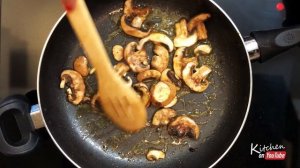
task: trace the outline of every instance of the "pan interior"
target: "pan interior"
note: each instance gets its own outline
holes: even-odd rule
[[[106,119],[100,109],[95,111],[90,106],[85,104],[74,106],[66,101],[65,91],[59,89],[60,73],[65,69],[71,69],[75,57],[84,54],[66,18],[63,18],[55,29],[48,42],[44,52],[40,68],[39,85],[39,96],[44,118],[49,132],[63,151],[81,167],[116,167],[196,167],[207,167],[214,163],[227,149],[236,136],[242,124],[247,110],[250,91],[250,73],[248,59],[241,38],[231,23],[220,10],[215,7],[211,2],[200,0],[183,1],[179,0],[166,1],[156,0],[137,0],[133,3],[151,7],[153,11],[150,17],[164,24],[160,29],[166,28],[170,36],[175,33],[171,31],[176,21],[183,17],[190,18],[202,12],[208,12],[213,15],[206,23],[210,42],[213,48],[213,53],[209,58],[200,58],[200,64],[206,64],[212,67],[213,71],[209,78],[210,86],[204,93],[189,93],[187,88],[182,89],[177,103],[173,108],[177,110],[178,114],[190,114],[200,126],[201,130],[200,140],[183,139],[178,146],[178,140],[166,135],[166,127],[159,128],[147,127],[138,133],[134,134],[127,134],[119,130]],[[108,54],[112,55],[111,48],[118,43],[123,46],[132,41],[138,41],[138,39],[127,36],[120,29],[119,19],[122,14],[123,1],[111,0],[89,1],[88,5],[101,36],[104,40]],[[150,148],[166,150],[166,158],[156,162],[150,162],[145,159],[145,152]],[[93,75],[85,79],[89,95],[93,95],[97,84]],[[148,113],[148,120],[150,120],[156,108],[149,108]],[[112,58],[112,63],[117,64]],[[153,55],[149,49],[149,55]]]

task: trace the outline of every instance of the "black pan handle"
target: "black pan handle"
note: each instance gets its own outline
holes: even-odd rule
[[[30,118],[30,112],[31,106],[25,96],[19,95],[15,95],[6,98],[0,102],[0,152],[7,155],[14,155],[23,154],[28,152],[35,148],[38,142],[39,138],[34,132],[35,128]]]
[[[283,52],[292,47],[299,44],[300,42],[300,26],[296,27],[293,27],[277,29],[262,31],[255,31],[250,34],[251,37],[256,41],[258,48],[258,52],[254,57],[250,57],[251,60],[258,60],[259,62],[263,62],[282,52]]]

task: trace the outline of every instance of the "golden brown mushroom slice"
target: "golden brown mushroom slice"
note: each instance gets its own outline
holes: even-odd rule
[[[168,126],[168,131],[169,135],[175,136],[179,138],[183,138],[183,137],[187,136],[196,140],[198,139],[200,134],[200,130],[199,126],[195,123],[195,121],[187,116],[183,115],[182,116],[178,116],[174,121],[170,122],[170,123]]]
[[[176,88],[172,83],[159,81],[159,82],[153,85],[152,86],[150,90],[151,94],[151,101],[153,105],[159,107],[163,107],[171,103],[176,96]]]
[[[212,16],[208,13],[202,13],[192,18],[188,23],[187,27],[189,32],[192,32],[195,28],[197,32],[198,39],[201,40],[207,39],[207,31],[204,23],[207,19],[211,17]]]
[[[145,46],[143,45],[149,41],[151,41],[155,43],[161,43],[166,45],[167,47],[168,45],[169,52],[172,52],[174,48],[173,41],[166,35],[162,33],[151,33],[151,34],[144,38],[140,40],[138,45],[137,48],[139,50],[140,50]]]
[[[119,45],[114,45],[116,46],[113,46],[112,50],[113,56],[116,61],[121,61],[123,59],[124,55],[124,50],[123,46]]]
[[[180,89],[182,86],[182,81],[177,77],[176,76],[174,72],[175,71],[173,71],[169,69],[166,69],[162,72],[160,80],[164,82],[169,82],[175,85],[176,86],[176,90],[180,90]]]
[[[128,71],[129,71],[130,67],[124,63],[122,62],[117,63],[119,64],[114,65],[114,69],[117,73],[119,76],[125,76]]]
[[[140,29],[141,28],[144,21],[146,20],[146,16],[135,16],[132,21],[131,23],[132,27],[139,28]]]
[[[166,154],[161,150],[155,149],[152,149],[148,150],[148,151],[146,155],[147,160],[151,161],[155,161],[160,159],[164,159]]]
[[[197,55],[201,55],[199,54],[204,55],[208,55],[212,52],[212,48],[210,44],[199,44],[194,50],[194,54]]]
[[[149,30],[146,32],[143,31],[139,29],[142,25],[143,23],[146,19],[149,14],[151,9],[148,7],[134,7],[133,4],[132,0],[126,0],[124,4],[124,14],[121,18],[121,27],[126,34],[139,38],[141,38],[145,37],[149,34],[151,30]],[[131,26],[127,24],[127,22],[127,19],[132,19],[131,21],[129,20],[128,21],[129,22],[131,22]]]
[[[156,70],[151,69],[149,70],[148,70],[141,72],[137,75],[137,81],[141,82],[148,79],[156,79],[156,80],[160,79],[161,74],[160,72]]]
[[[133,87],[136,91],[140,94],[141,98],[142,101],[146,108],[147,107],[150,105],[150,92],[146,84],[141,82],[134,84]]]
[[[189,47],[193,45],[197,42],[197,33],[195,32],[190,35],[188,33],[186,20],[185,19],[181,19],[178,23],[175,24],[175,28],[176,36],[174,39],[174,46],[177,47]]]
[[[146,52],[145,49],[137,50],[137,45],[139,45],[135,42],[131,42],[129,43],[128,43],[124,50],[124,57],[127,63],[133,72],[142,72],[150,69],[150,65],[148,62],[148,57]]]
[[[73,64],[73,69],[79,73],[80,75],[84,77],[89,75],[88,61],[86,57],[84,56],[78,56],[75,60]]]
[[[175,98],[168,104],[163,107],[165,108],[169,108],[174,106],[174,104],[175,106],[178,100],[177,96],[176,95]]]
[[[192,90],[198,92],[202,92],[208,88],[209,83],[206,78],[211,72],[212,71],[208,66],[204,65],[203,64],[200,68],[196,68],[195,70],[196,65],[192,62],[190,63],[188,63],[183,70],[182,74],[185,84]],[[195,73],[193,72],[194,70],[195,72]]]
[[[146,32],[143,31],[137,28],[131,26],[127,24],[126,20],[126,16],[124,14],[121,18],[121,27],[124,32],[129,35],[135,37],[139,38],[143,38],[149,35],[151,31],[150,29]]]
[[[152,119],[152,125],[157,126],[163,125],[167,125],[170,122],[171,118],[172,118],[176,116],[176,111],[170,108],[162,108],[155,112],[155,113]]]
[[[173,68],[176,76],[180,79],[182,79],[182,71],[186,64],[190,62],[192,62],[196,64],[198,64],[198,58],[196,57],[184,57],[185,52],[185,48],[187,47],[182,47],[178,48],[175,52],[173,59]]]
[[[151,62],[151,66],[155,69],[161,72],[162,72],[168,67],[169,61],[169,53],[167,49],[163,46],[160,44],[156,44],[154,48],[154,53],[157,54],[153,56]]]
[[[82,77],[77,71],[71,70],[65,70],[61,73],[61,77],[60,88],[64,89],[67,85],[67,100],[75,105],[79,104],[84,99],[85,89],[85,85],[84,81]]]
[[[132,0],[126,0],[124,4],[124,15],[127,17],[133,17],[131,24],[133,27],[137,28],[141,28],[142,25],[144,21],[145,21],[151,10],[149,7],[137,7],[133,6],[133,4]]]

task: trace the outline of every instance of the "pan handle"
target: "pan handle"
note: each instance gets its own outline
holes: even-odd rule
[[[28,152],[35,148],[39,140],[38,135],[34,132],[35,128],[34,129],[34,124],[30,118],[30,112],[31,106],[29,102],[25,96],[19,95],[15,95],[6,98],[0,102],[0,152],[7,155],[14,155],[23,154]]]
[[[283,52],[292,47],[299,44],[300,42],[300,26],[296,26],[298,27],[294,27],[275,29],[271,30],[259,31],[255,31],[250,33],[250,38],[246,39],[245,43],[246,49],[249,52],[251,61],[256,61],[263,62],[282,52]]]

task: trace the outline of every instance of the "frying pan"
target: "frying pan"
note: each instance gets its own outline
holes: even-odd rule
[[[214,166],[226,155],[237,139],[247,118],[251,100],[252,88],[252,73],[249,52],[253,58],[263,60],[267,59],[274,54],[272,47],[276,52],[285,50],[299,42],[299,28],[279,30],[274,30],[268,33],[262,32],[254,32],[251,36],[257,39],[245,41],[234,24],[226,14],[215,2],[206,0],[192,0],[188,1],[174,0],[170,1],[152,0],[145,1],[137,0],[133,3],[151,7],[157,14],[149,24],[153,26],[157,22],[169,21],[170,24],[178,21],[181,17],[190,18],[202,12],[209,12],[212,16],[206,23],[209,38],[208,39],[213,48],[213,54],[208,58],[201,58],[200,63],[207,64],[212,67],[213,71],[209,78],[211,83],[208,89],[203,93],[192,93],[186,94],[182,93],[177,104],[173,107],[180,114],[191,115],[200,127],[201,133],[199,140],[184,139],[180,142],[176,139],[166,135],[166,127],[154,128],[149,126],[135,134],[126,134],[117,128],[106,119],[100,107],[96,112],[87,105],[74,106],[66,100],[65,92],[59,88],[60,74],[63,70],[72,68],[72,63],[77,56],[84,54],[65,16],[62,16],[54,27],[47,40],[41,56],[38,74],[38,90],[39,106],[42,114],[43,122],[52,139],[64,155],[75,165],[79,167],[208,167]],[[87,3],[98,30],[111,56],[112,45],[119,44],[125,45],[129,42],[138,40],[124,34],[120,29],[119,23],[120,9],[124,2],[119,0],[104,0],[100,1],[88,1]],[[0,115],[12,110],[21,132],[22,142],[11,144],[5,137],[5,131],[0,129],[0,149],[3,154],[20,154],[31,150],[38,140],[33,130],[37,123],[31,121],[27,114],[30,108],[27,101],[20,97],[6,98],[0,105]],[[166,151],[166,158],[155,162],[146,161],[144,152],[150,148],[162,149]],[[89,76],[86,81],[90,96],[95,92],[96,84],[94,76]],[[148,113],[148,119],[150,120],[156,108],[151,107]],[[111,58],[113,64],[115,64],[113,58]],[[261,47],[259,51],[257,45]]]

